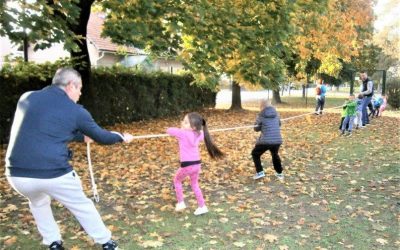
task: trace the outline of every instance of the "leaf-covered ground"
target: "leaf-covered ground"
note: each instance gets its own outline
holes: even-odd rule
[[[226,154],[224,159],[216,161],[210,159],[202,147],[203,166],[200,181],[210,212],[202,216],[193,216],[197,204],[189,185],[185,182],[185,193],[188,209],[181,213],[174,212],[175,198],[172,186],[172,178],[178,166],[177,144],[174,138],[166,137],[157,139],[137,140],[132,143],[109,146],[92,145],[92,159],[101,199],[97,206],[103,218],[123,249],[157,248],[162,249],[394,249],[400,248],[399,231],[400,210],[399,167],[400,152],[399,141],[399,113],[375,119],[366,129],[355,131],[352,137],[340,137],[338,131],[339,113],[332,112],[321,116],[310,116],[284,122],[282,128],[284,142],[281,152],[286,177],[283,183],[275,178],[270,156],[264,154],[263,161],[267,174],[266,178],[255,181],[251,178],[255,172],[250,153],[258,134],[249,129],[213,133],[215,141]],[[0,179],[0,249],[44,249],[28,207],[27,201],[10,188],[3,175]],[[54,201],[54,212],[63,233],[65,244],[68,249],[98,249],[69,212]],[[249,110],[238,112],[223,110],[207,110],[203,112],[212,128],[217,128],[249,125],[254,122],[257,112]],[[116,126],[111,129],[127,131],[137,135],[163,133],[168,126],[179,126],[181,116],[163,119]],[[92,196],[86,158],[86,148],[84,144],[73,144],[74,158],[72,163],[80,175],[87,194]],[[281,118],[302,114],[301,110],[288,111],[288,107],[280,107]]]

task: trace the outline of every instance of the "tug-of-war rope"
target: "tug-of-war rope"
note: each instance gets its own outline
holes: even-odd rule
[[[97,190],[97,186],[95,182],[93,171],[93,168],[91,160],[91,154],[90,143],[87,143],[87,157],[90,175],[91,181],[92,186],[93,198],[96,202],[99,202],[99,195]],[[212,129],[208,131],[210,132],[217,132],[242,129],[254,128],[256,126],[254,125],[248,125],[246,126],[241,126],[226,128]],[[147,135],[133,136],[133,139],[144,139],[155,138],[171,136],[168,134],[151,134]],[[302,117],[307,116],[314,114],[314,111],[309,113],[294,116],[282,119],[281,120],[282,122]],[[325,111],[327,110],[340,108],[343,106],[336,106],[338,107],[334,107],[325,109]]]

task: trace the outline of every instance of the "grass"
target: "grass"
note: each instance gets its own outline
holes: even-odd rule
[[[355,131],[351,138],[337,136],[338,114],[327,114],[321,117],[313,116],[311,122],[301,119],[284,124],[282,128],[285,140],[281,153],[284,165],[286,178],[284,183],[277,181],[271,168],[265,168],[267,177],[256,182],[250,178],[254,173],[249,154],[256,135],[239,131],[216,137],[217,142],[222,143],[229,158],[221,162],[213,163],[206,161],[201,181],[210,213],[197,217],[192,214],[197,205],[186,182],[185,189],[189,209],[179,214],[172,211],[175,202],[173,190],[164,190],[174,168],[166,170],[171,173],[164,181],[156,182],[165,175],[161,167],[154,172],[145,170],[148,174],[137,181],[133,175],[141,175],[137,167],[130,178],[138,185],[119,183],[117,187],[106,183],[105,179],[97,178],[102,188],[102,200],[97,207],[123,249],[139,249],[157,247],[161,249],[372,249],[399,249],[398,215],[400,211],[398,186],[399,182],[399,118],[383,117],[372,121],[373,125],[364,130]],[[25,200],[10,190],[3,176],[1,180],[0,227],[0,249],[45,249],[40,243],[40,237],[36,229]],[[67,210],[59,205],[54,207],[55,216],[59,222],[67,249],[98,249]],[[232,121],[246,123],[256,115],[255,111],[235,112],[212,110],[208,115],[211,121],[227,125]],[[130,148],[113,148],[113,154],[119,155],[133,149],[136,157],[141,159],[142,164],[153,161],[138,152],[150,146],[135,144]],[[301,102],[300,98],[288,100],[287,108],[290,112],[280,111],[283,117],[293,115]],[[166,141],[151,141],[152,145],[167,155],[168,150],[161,147]],[[264,166],[270,166],[270,158],[267,154],[263,158]],[[104,165],[123,165],[123,162],[113,163],[105,158]],[[108,173],[115,172],[122,179],[122,170],[111,169]],[[329,105],[337,105],[340,101],[332,98]],[[8,211],[11,205],[17,206],[18,210]],[[82,176],[83,183],[88,183],[87,176]],[[130,165],[134,165],[134,158],[130,158]],[[16,237],[14,243],[10,243],[11,237]],[[82,157],[77,149],[77,158]],[[164,159],[165,164],[174,164]],[[161,121],[154,121],[159,126]]]

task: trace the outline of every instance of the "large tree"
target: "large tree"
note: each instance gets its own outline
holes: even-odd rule
[[[66,0],[24,0],[10,1],[2,0],[0,3],[0,36],[8,36],[10,40],[17,44],[21,44],[25,41],[34,46],[34,50],[48,48],[54,43],[62,42],[66,50],[70,52],[73,61],[79,62],[76,67],[81,73],[84,81],[88,83],[90,72],[90,61],[86,42],[87,26],[92,5],[95,0],[76,0],[72,1]],[[89,85],[85,83],[84,87],[87,88]]]
[[[283,0],[265,1],[254,1],[246,0],[234,1],[228,0],[206,1],[137,1],[124,4],[116,0],[109,0],[105,5],[109,14],[105,26],[105,33],[118,43],[147,48],[151,51],[165,51],[178,55],[183,61],[185,65],[194,75],[198,84],[215,85],[223,73],[233,76],[234,82],[232,108],[241,108],[239,84],[249,83],[256,84],[273,89],[277,87],[285,72],[285,67],[282,57],[282,53],[287,50],[287,39],[291,29],[290,20],[291,3]]]
[[[374,19],[372,8],[373,4],[373,0],[326,0],[326,3],[315,7],[312,12],[297,12],[294,19],[297,29],[293,40],[294,42],[295,53],[298,54],[297,71],[298,76],[305,78],[307,65],[310,60],[317,60],[321,63],[316,73],[323,73],[335,77],[339,75],[343,66],[343,62],[347,63],[354,62],[360,56],[363,49],[371,43],[372,35],[372,26]],[[296,10],[301,11],[302,7]]]

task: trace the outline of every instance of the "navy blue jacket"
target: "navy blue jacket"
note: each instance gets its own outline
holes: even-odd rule
[[[10,139],[6,155],[6,175],[18,177],[25,177],[45,179],[58,177],[72,171],[72,167],[69,163],[72,153],[67,147],[69,142],[74,141],[83,141],[83,134],[102,144],[113,144],[124,140],[121,134],[105,130],[98,126],[86,109],[72,101],[62,89],[56,86],[52,85],[38,91],[28,92],[22,95],[18,102],[11,131]]]
[[[280,129],[281,121],[280,123],[280,118],[276,110],[273,106],[268,106],[262,110],[259,114],[255,123],[254,131],[261,131],[260,136],[255,144],[270,145],[279,145],[283,142]]]

